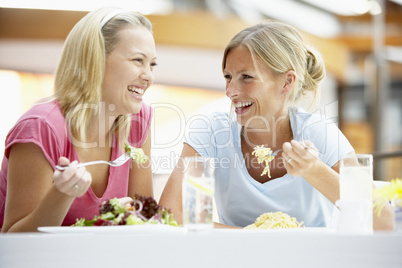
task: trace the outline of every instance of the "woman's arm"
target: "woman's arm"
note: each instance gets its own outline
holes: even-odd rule
[[[179,223],[177,224],[182,224],[182,185],[183,169],[182,171],[183,166],[178,164],[174,169],[169,178],[165,186],[161,196],[159,204],[163,207],[171,210],[175,219]],[[199,156],[196,150],[194,150],[191,146],[184,142],[183,149],[181,155],[182,159],[184,157]]]
[[[300,176],[306,179],[309,183],[326,197],[334,204],[340,197],[339,174],[339,161],[331,168],[329,167],[318,158],[318,154],[316,150],[314,150],[315,146],[309,141],[305,141],[306,145],[311,148],[306,148],[299,142],[293,141],[290,143],[285,143],[283,146],[285,162],[286,168],[291,175],[296,176]],[[380,218],[374,212],[373,224],[374,230],[393,230],[393,217],[392,206],[389,204],[385,204],[383,211]]]
[[[339,170],[338,165],[335,165],[336,170],[329,167],[318,158],[318,152],[310,141],[304,141],[309,148],[307,148],[298,141],[293,141],[290,143],[284,143],[282,156],[284,157],[285,166],[289,174],[296,176],[300,176],[304,178],[315,188],[334,204],[340,198],[339,189]]]
[[[36,231],[39,226],[60,226],[72,203],[75,197],[83,195],[87,190],[91,182],[91,177],[85,168],[76,168],[76,161],[70,164],[68,160],[64,158],[60,159],[60,164],[65,165],[69,165],[69,168],[62,172],[58,171],[54,172],[39,146],[31,143],[13,145],[10,152],[8,165],[7,192],[4,222],[2,232],[25,232]],[[75,189],[74,184],[80,185],[82,189]]]
[[[134,161],[132,161],[130,170],[129,175],[129,180],[128,197],[134,198],[135,194],[137,193],[143,196],[153,196],[153,186],[152,175],[151,152],[151,130],[149,130],[147,137],[145,142],[141,148],[143,149],[145,155],[149,158],[147,162],[143,164],[139,164]]]

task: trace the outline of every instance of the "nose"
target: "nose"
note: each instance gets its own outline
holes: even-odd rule
[[[148,67],[150,68],[144,68],[141,74],[140,75],[140,79],[146,81],[148,85],[151,85],[153,83],[154,79],[154,74],[152,68],[153,67]]]
[[[239,89],[236,85],[236,84],[231,81],[232,82],[227,82],[226,87],[226,96],[230,98],[231,100],[238,96],[239,94]]]

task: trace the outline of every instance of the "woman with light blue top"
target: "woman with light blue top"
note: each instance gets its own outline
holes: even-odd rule
[[[215,175],[216,181],[215,197],[219,220],[215,227],[244,227],[254,222],[261,214],[269,212],[284,212],[295,218],[307,227],[331,227],[336,223],[338,210],[334,204],[339,198],[339,161],[342,156],[355,153],[353,147],[333,122],[326,120],[325,115],[309,113],[295,106],[308,92],[317,97],[320,83],[325,78],[325,65],[319,53],[305,44],[301,35],[292,27],[280,22],[270,21],[244,29],[231,40],[224,52],[222,67],[226,85],[226,95],[230,98],[236,117],[236,122],[228,113],[216,113],[206,116],[200,116],[189,124],[181,157],[198,155],[215,158],[217,162]],[[178,165],[168,180],[160,201],[161,205],[171,208],[177,220],[181,221],[181,171]],[[262,145],[274,151],[281,150],[277,156],[269,163],[269,173],[262,175],[265,166],[253,155],[254,147]],[[392,229],[392,223],[387,212],[382,217],[375,219],[374,227],[378,229]]]

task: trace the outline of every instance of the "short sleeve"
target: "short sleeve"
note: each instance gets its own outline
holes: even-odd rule
[[[350,143],[334,122],[330,120],[324,118],[324,116],[313,114],[315,115],[309,117],[308,120],[304,121],[301,132],[301,140],[310,140],[317,148],[320,154],[320,158],[328,165],[332,167],[334,165],[339,161],[341,157],[349,153],[354,151],[354,149]]]
[[[194,149],[202,156],[209,157],[218,157],[218,150],[225,148],[228,146],[233,146],[233,137],[231,136],[231,132],[230,125],[231,121],[226,113],[220,113],[216,112],[208,115],[201,115],[193,116],[187,123],[184,142],[191,146]]]
[[[30,118],[25,120],[20,121],[11,129],[6,138],[5,151],[5,157],[9,158],[11,148],[14,144],[21,143],[33,143],[40,147],[50,164],[55,167],[58,158],[62,156],[62,151],[65,145],[62,145],[60,137],[56,136],[56,131],[42,118]]]
[[[350,143],[344,135],[334,123],[331,122],[326,125],[326,132],[328,136],[326,143],[325,150],[323,156],[323,161],[327,163],[331,167],[337,163],[341,158],[341,157],[346,155],[354,151],[354,149]]]
[[[153,109],[149,105],[144,102],[142,102],[142,106],[140,112],[137,114],[132,114],[131,119],[131,128],[129,136],[128,141],[131,145],[137,148],[138,148],[142,147],[145,142],[147,138],[151,123],[153,114]]]

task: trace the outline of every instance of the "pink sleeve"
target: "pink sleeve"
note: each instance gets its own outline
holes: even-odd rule
[[[5,150],[5,157],[9,158],[10,151],[12,146],[17,143],[33,143],[40,147],[44,154],[47,159],[52,166],[54,168],[58,160],[62,153],[61,151],[64,147],[59,136],[56,135],[56,132],[44,119],[40,118],[30,118],[25,120],[20,121],[12,128],[8,134],[6,139]]]
[[[142,102],[142,106],[140,112],[137,114],[133,114],[132,117],[130,134],[128,140],[129,144],[137,148],[143,147],[142,146],[146,140],[149,130],[152,118],[153,112],[152,108],[144,102]]]

